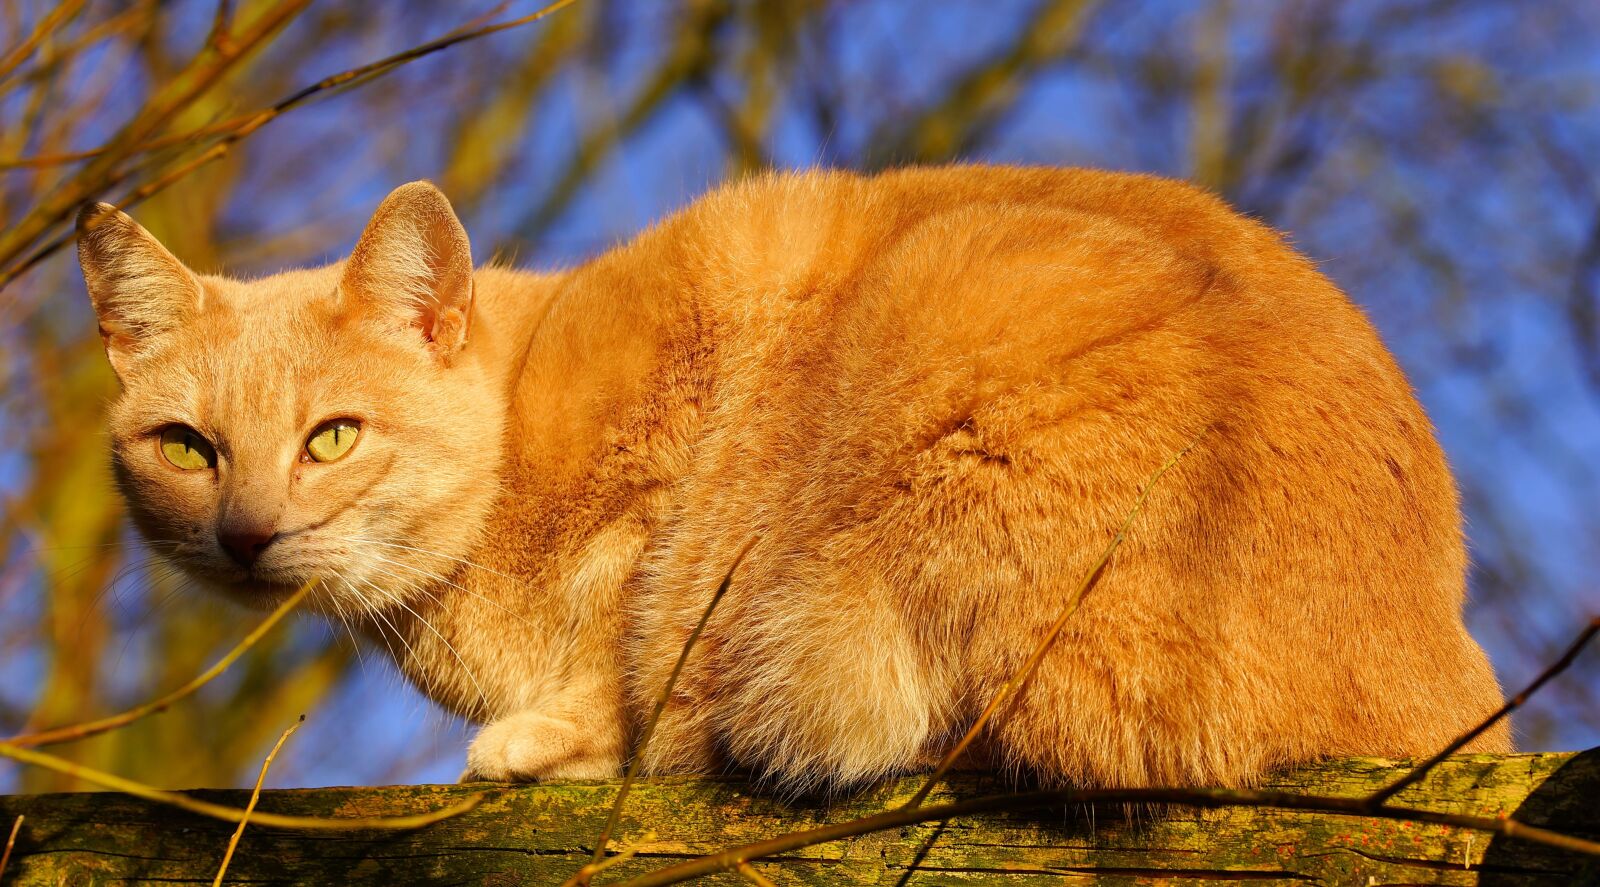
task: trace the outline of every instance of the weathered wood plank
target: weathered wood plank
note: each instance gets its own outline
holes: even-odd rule
[[[1267,884],[1600,885],[1600,860],[1438,826],[1343,816],[1251,809],[1137,811],[1080,808],[1042,813],[977,817],[866,836],[758,864],[777,885],[1056,885],[1077,883],[1193,885],[1247,882]],[[230,868],[229,883],[392,885],[407,884],[556,885],[586,860],[616,790],[614,781],[523,786],[424,786],[276,791],[264,794],[259,809],[310,815],[399,815],[443,805],[478,790],[489,794],[480,809],[421,831],[398,834],[308,833],[249,828]],[[27,815],[4,883],[63,885],[211,882],[232,827],[111,793],[0,797],[0,827]],[[918,782],[910,780],[832,803],[785,803],[730,780],[668,780],[635,788],[618,834],[625,844],[641,848],[638,858],[614,870],[618,877],[736,844],[879,811],[907,798]],[[1592,838],[1600,837],[1600,749],[1590,753],[1459,756],[1401,795],[1395,803],[1477,815],[1503,814]],[[1349,758],[1281,775],[1269,787],[1328,795],[1361,796],[1403,773],[1404,762]],[[996,792],[1003,785],[966,777],[928,803]],[[203,791],[196,795],[242,806],[245,792]],[[728,875],[706,883],[743,883]]]

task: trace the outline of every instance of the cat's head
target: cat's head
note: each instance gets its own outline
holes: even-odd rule
[[[467,237],[445,197],[428,183],[413,183],[397,189],[379,207],[349,259],[337,264],[244,281],[192,272],[127,215],[101,203],[80,213],[79,256],[108,356],[123,389],[109,414],[114,473],[137,526],[158,553],[204,583],[260,607],[315,576],[328,580],[313,599],[325,610],[368,609],[407,595],[431,577],[448,575],[475,539],[497,488],[504,407],[472,339],[473,274]]]

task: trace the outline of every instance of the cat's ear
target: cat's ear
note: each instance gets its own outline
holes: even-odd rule
[[[132,218],[107,203],[85,205],[77,216],[79,260],[110,362],[118,376],[124,379],[135,355],[155,338],[186,323],[200,309],[203,290],[196,276]]]
[[[431,183],[420,181],[404,185],[391,192],[377,209],[349,259],[341,284],[344,297],[393,318],[399,325],[416,330],[436,353],[448,357],[466,343],[474,293],[469,238],[446,197]]]

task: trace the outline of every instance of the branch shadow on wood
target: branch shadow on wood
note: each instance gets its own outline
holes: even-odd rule
[[[1514,809],[1506,812],[1517,821],[1586,838],[1600,838],[1600,823],[1596,819],[1596,811],[1600,809],[1600,746],[1575,755],[1552,774]],[[1479,866],[1479,887],[1528,887],[1535,884],[1570,885],[1577,887],[1600,887],[1600,859],[1496,836],[1490,844]]]

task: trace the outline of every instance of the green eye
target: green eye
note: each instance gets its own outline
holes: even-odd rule
[[[160,450],[165,459],[177,468],[187,471],[195,471],[215,467],[215,452],[209,443],[194,430],[186,426],[171,426],[162,431],[160,439]]]
[[[353,446],[358,435],[359,425],[352,420],[340,419],[325,423],[313,433],[306,446],[306,453],[311,460],[318,462],[330,462],[338,460],[347,454]]]

